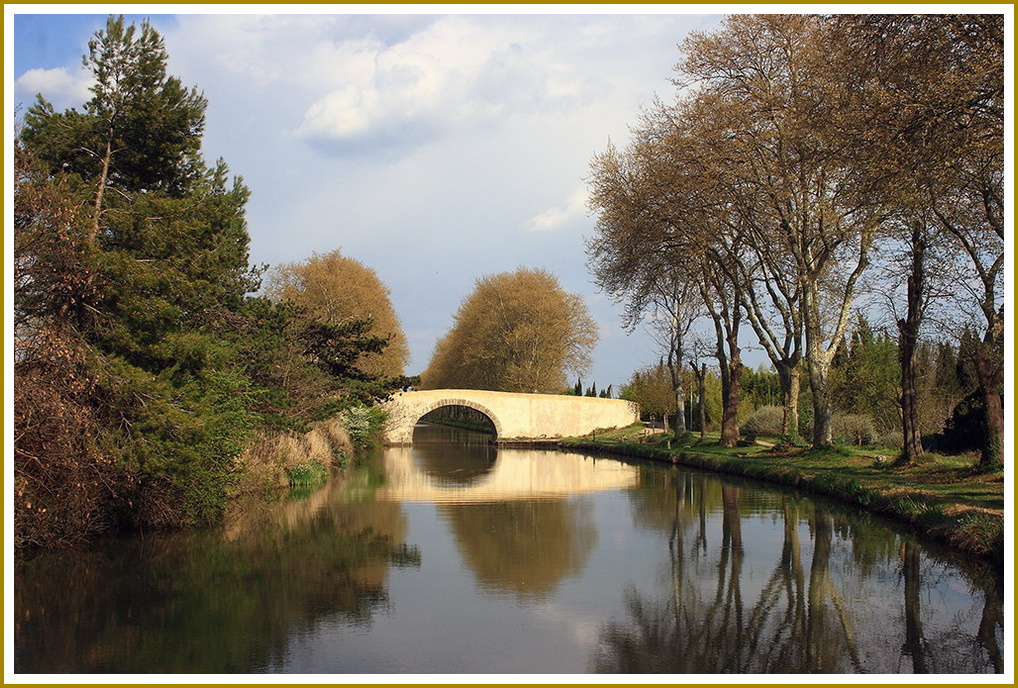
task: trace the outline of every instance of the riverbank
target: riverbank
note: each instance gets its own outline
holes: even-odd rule
[[[759,442],[733,448],[720,447],[716,437],[701,438],[690,434],[677,438],[669,434],[649,434],[640,426],[562,441],[562,448],[628,456],[685,465],[706,470],[768,481],[819,494],[906,523],[923,535],[969,554],[1004,563],[1004,471],[980,472],[974,469],[974,457],[933,454],[916,466],[894,466],[893,450],[839,447],[821,451],[795,447],[787,448]]]

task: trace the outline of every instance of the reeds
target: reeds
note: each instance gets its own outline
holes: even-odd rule
[[[284,488],[293,485],[307,485],[309,479],[313,477],[315,483],[322,482],[334,471],[345,467],[354,453],[354,447],[346,430],[339,420],[330,419],[314,424],[309,432],[299,435],[289,432],[274,432],[261,436],[244,450],[239,459],[241,469],[237,489],[239,494],[263,493]]]

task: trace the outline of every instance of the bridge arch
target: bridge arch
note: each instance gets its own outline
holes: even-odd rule
[[[497,416],[492,410],[477,402],[465,399],[451,399],[431,402],[420,407],[415,413],[419,413],[418,418],[413,421],[412,425],[416,425],[423,417],[432,412],[442,408],[455,407],[463,407],[470,408],[483,414],[492,424],[495,434],[494,440],[496,441],[503,436],[502,425]]]

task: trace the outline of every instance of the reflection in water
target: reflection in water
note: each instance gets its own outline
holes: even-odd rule
[[[910,672],[973,673],[1002,672],[1003,614],[997,585],[988,585],[970,599],[945,600],[960,587],[971,587],[963,575],[922,552],[917,543],[905,539],[887,560],[873,556],[896,539],[879,532],[866,515],[837,515],[789,496],[781,498],[781,543],[744,538],[746,528],[758,529],[760,517],[735,485],[720,485],[720,494],[709,477],[675,471],[671,476],[674,489],[634,492],[635,509],[669,534],[670,586],[666,595],[641,593],[631,586],[625,594],[628,620],[613,619],[602,626],[601,641],[590,662],[593,671],[644,673],[887,673]],[[721,512],[720,532],[716,546],[710,543],[708,514]],[[753,562],[773,561],[770,575],[744,565],[748,556]],[[972,568],[976,577],[988,575],[988,569],[977,565]]]
[[[489,502],[523,499],[540,499],[622,489],[636,484],[639,472],[636,468],[614,461],[549,450],[513,450],[497,449],[488,445],[472,445],[476,454],[471,458],[468,445],[445,445],[452,457],[440,459],[435,456],[441,450],[439,445],[425,444],[388,448],[383,457],[386,483],[375,495],[376,499],[440,504]],[[469,480],[450,480],[447,476],[473,472]],[[487,466],[482,474],[479,466]]]
[[[398,504],[382,502],[352,506],[345,504],[344,492],[366,489],[363,474],[346,485],[316,492],[317,508],[295,501],[269,512],[258,508],[238,516],[223,531],[113,540],[90,552],[55,552],[15,566],[15,665],[18,672],[76,673],[95,672],[221,673],[260,671],[282,661],[289,640],[324,616],[332,616],[351,626],[361,626],[388,603],[386,579],[390,566],[417,566],[421,555],[403,542],[407,523]]]
[[[14,655],[16,672],[291,673],[464,673],[643,672],[695,673],[831,672],[1002,672],[1004,667],[1004,589],[999,572],[924,546],[866,516],[827,508],[798,495],[660,465],[631,465],[574,454],[479,447],[475,455],[450,446],[450,458],[424,444],[385,451],[305,500],[240,511],[216,532],[112,540],[88,551],[50,553],[15,565]]]
[[[483,591],[534,599],[546,597],[562,580],[583,568],[597,539],[588,504],[568,497],[577,493],[627,487],[636,483],[637,470],[614,461],[601,462],[598,468],[592,458],[544,450],[508,450],[500,460],[499,451],[486,434],[458,431],[435,425],[421,425],[415,431],[413,449],[393,453],[386,471],[391,478],[384,494],[399,494],[402,499],[426,500],[438,503],[440,516],[451,526],[459,552]],[[412,457],[412,466],[407,462],[408,452]]]
[[[470,504],[450,504],[440,507],[442,515],[451,524],[459,551],[484,590],[498,593],[507,592],[522,598],[538,600],[547,597],[564,578],[574,575],[584,567],[597,540],[597,533],[592,522],[589,504],[579,500],[553,499],[549,500],[524,500]]]
[[[413,454],[415,461],[424,473],[438,482],[450,487],[457,487],[469,485],[489,474],[494,466],[497,458],[497,447],[491,443],[489,436],[479,433],[468,433],[440,425],[419,425],[414,432]]]

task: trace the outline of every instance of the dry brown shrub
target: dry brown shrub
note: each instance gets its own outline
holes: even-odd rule
[[[342,456],[349,458],[354,455],[354,448],[347,432],[339,421],[330,419],[316,423],[304,435],[282,432],[263,434],[250,444],[240,456],[241,473],[237,487],[238,494],[257,494],[284,488],[288,485],[287,469],[302,463],[317,461],[331,470],[343,467]]]
[[[112,526],[111,499],[123,489],[126,477],[110,458],[103,455],[99,445],[101,430],[89,401],[93,380],[87,371],[82,347],[75,338],[55,329],[38,329],[28,341],[21,341],[23,356],[15,365],[14,386],[14,543],[16,548],[75,544]]]

